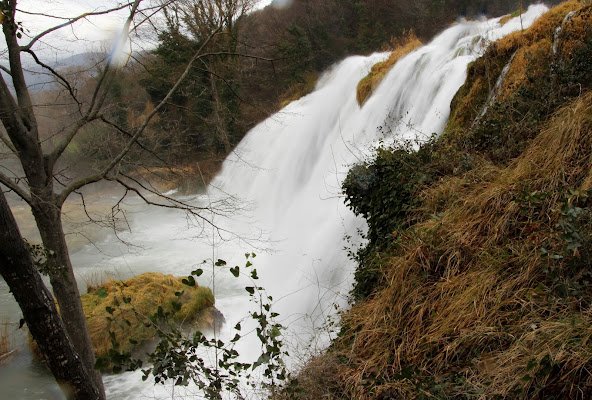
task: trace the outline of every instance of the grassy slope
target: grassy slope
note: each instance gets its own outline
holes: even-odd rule
[[[431,155],[424,168],[432,178],[415,190],[419,205],[409,214],[409,221],[389,244],[380,248],[379,279],[368,297],[358,301],[343,317],[343,331],[327,353],[310,362],[299,375],[303,397],[372,399],[409,398],[588,398],[592,397],[592,255],[592,167],[592,6],[589,2],[571,1],[554,8],[530,28],[492,45],[484,56],[469,67],[469,78],[452,103],[452,116],[444,135],[430,146]],[[490,94],[504,66],[512,61],[508,74],[492,100]],[[555,30],[561,25],[562,31],[553,51]],[[481,117],[481,111],[488,101],[487,112]],[[576,13],[565,19],[570,10]]]

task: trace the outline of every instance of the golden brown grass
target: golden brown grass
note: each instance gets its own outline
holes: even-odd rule
[[[535,91],[551,80],[553,62],[567,64],[575,48],[584,46],[583,40],[592,25],[591,6],[579,1],[568,1],[554,7],[542,16],[529,29],[515,32],[492,44],[483,56],[469,66],[467,81],[455,96],[451,104],[451,115],[445,136],[451,134],[458,139],[471,132],[469,128],[477,121],[490,96],[494,95],[494,102],[505,106],[505,112],[490,117],[501,119],[505,113],[508,120],[514,111],[517,88],[524,88],[531,92]],[[542,97],[530,107],[542,109],[557,99],[549,99]],[[524,122],[517,117],[507,129],[508,131],[525,129]],[[497,82],[502,70],[511,61],[509,69],[500,87],[494,92]],[[556,29],[561,26],[563,28],[561,36],[557,43],[558,54],[554,55],[552,50],[555,39]],[[569,22],[564,22],[566,15],[572,11],[576,12]],[[522,131],[522,136],[530,138],[530,133]],[[522,109],[518,112],[525,112],[525,106],[518,104]],[[516,131],[511,133],[521,136]]]
[[[374,65],[368,75],[361,80],[358,85],[356,98],[360,107],[364,104],[381,82],[385,76],[400,59],[422,45],[421,41],[416,37],[412,30],[400,38],[393,40],[393,51],[387,60],[378,63]]]
[[[0,325],[0,366],[7,364],[10,362],[16,351],[13,347],[10,337],[9,327],[10,325],[8,321],[3,321]]]
[[[525,152],[506,169],[501,170],[486,163],[464,177],[447,179],[425,193],[427,212],[440,212],[442,217],[423,222],[405,234],[401,250],[383,266],[384,280],[381,290],[346,314],[343,322],[350,330],[337,343],[331,357],[339,357],[345,361],[336,365],[348,396],[358,399],[374,399],[379,395],[406,398],[417,397],[415,380],[395,378],[404,367],[417,369],[415,378],[427,377],[443,384],[459,385],[452,393],[470,398],[525,398],[536,397],[536,385],[550,385],[561,398],[582,398],[581,393],[592,393],[592,378],[587,371],[592,365],[592,312],[575,298],[557,299],[545,284],[544,260],[538,250],[556,221],[560,188],[585,189],[592,183],[592,93],[587,93],[559,112]],[[524,222],[516,196],[526,189],[552,193],[541,207],[541,218]],[[535,377],[545,366],[547,362],[555,368],[553,375]],[[453,381],[455,376],[463,376],[462,381]]]
[[[125,281],[111,280],[101,285],[94,290],[81,296],[81,299],[88,324],[89,332],[97,355],[106,355],[111,347],[109,331],[114,332],[121,351],[131,351],[135,346],[129,340],[137,342],[141,344],[154,339],[156,335],[156,329],[153,325],[147,326],[148,316],[153,315],[161,306],[164,312],[171,312],[173,320],[188,327],[195,327],[201,329],[207,329],[212,327],[214,322],[212,315],[214,300],[213,294],[209,288],[197,286],[191,287],[184,285],[179,278],[158,273],[145,273]],[[175,312],[173,308],[173,302],[179,302],[183,305],[180,310]],[[174,292],[185,292],[178,299]],[[98,295],[103,291],[107,293],[106,297],[102,298]],[[126,304],[123,298],[130,298],[131,302]],[[112,315],[107,311],[107,307],[113,308]]]

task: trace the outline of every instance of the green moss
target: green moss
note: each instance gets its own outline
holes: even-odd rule
[[[82,302],[95,352],[99,356],[106,356],[113,345],[110,331],[114,336],[119,351],[131,353],[137,346],[152,340],[156,337],[156,328],[153,323],[148,323],[149,316],[159,313],[159,307],[165,313],[170,313],[171,320],[184,326],[205,329],[212,326],[214,319],[212,312],[214,304],[213,292],[207,287],[183,285],[181,278],[155,273],[146,273],[124,281],[111,280],[81,296]]]

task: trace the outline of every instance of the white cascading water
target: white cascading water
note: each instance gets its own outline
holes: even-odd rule
[[[204,259],[225,259],[229,266],[245,264],[244,252],[258,253],[254,263],[260,277],[259,283],[274,299],[273,309],[280,314],[279,320],[286,327],[285,340],[293,354],[303,356],[325,348],[332,333],[324,329],[327,317],[335,314],[333,305],[346,306],[355,266],[343,248],[361,242],[359,232],[366,224],[345,207],[341,193],[341,183],[351,165],[367,158],[378,141],[393,139],[383,135],[395,131],[399,137],[415,138],[419,132],[425,134],[440,133],[448,120],[451,100],[466,78],[467,65],[480,55],[489,43],[530,24],[548,8],[542,5],[530,6],[526,13],[500,26],[499,18],[478,22],[460,22],[449,28],[429,43],[401,59],[387,75],[370,99],[360,108],[356,101],[356,86],[376,62],[384,60],[388,54],[349,57],[332,68],[322,76],[314,92],[291,104],[253,129],[225,162],[222,171],[209,187],[208,194],[195,199],[197,205],[220,202],[231,196],[249,207],[231,212],[231,216],[214,216],[213,220],[223,231],[209,233],[210,243],[196,240],[196,230],[188,225],[184,215],[170,210],[130,206],[130,210],[142,212],[137,216],[129,215],[132,232],[125,238],[142,247],[139,251],[122,250],[107,242],[99,245],[108,256],[99,255],[90,247],[72,256],[80,274],[93,269],[114,271],[123,276],[150,271],[186,275]],[[245,288],[249,280],[237,280],[227,271],[217,269],[214,280],[211,273],[200,278],[199,284],[214,286],[217,306],[225,316],[227,323],[220,334],[223,339],[235,335],[230,329],[249,312],[250,306]],[[104,377],[109,399],[171,398],[171,388],[154,387],[141,381],[139,372]],[[246,362],[253,362],[260,353],[253,337],[237,348]],[[195,389],[176,389],[175,398],[196,396]]]

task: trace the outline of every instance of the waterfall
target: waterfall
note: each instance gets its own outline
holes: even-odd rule
[[[141,205],[128,206],[142,215],[128,214],[132,233],[118,235],[124,239],[141,247],[138,251],[127,249],[116,240],[98,244],[106,256],[90,247],[72,256],[78,274],[91,269],[109,270],[113,276],[136,274],[148,271],[185,275],[198,266],[201,260],[223,258],[231,265],[244,266],[244,252],[257,253],[253,262],[261,279],[259,283],[274,299],[273,307],[286,329],[284,336],[292,354],[303,356],[322,350],[328,343],[333,333],[324,327],[328,317],[335,314],[335,307],[346,307],[355,267],[344,248],[361,245],[365,222],[355,216],[344,204],[340,187],[350,166],[368,158],[378,142],[441,133],[449,117],[451,100],[465,80],[468,64],[482,54],[489,43],[530,24],[548,8],[542,5],[530,6],[526,13],[500,26],[499,18],[476,22],[464,22],[453,25],[427,44],[399,60],[361,109],[356,102],[356,86],[374,64],[387,58],[387,53],[350,57],[332,67],[320,78],[314,92],[292,103],[254,128],[227,159],[206,193],[191,200],[198,204],[228,207],[225,215],[211,215],[212,220],[221,230],[207,231],[210,243],[194,240],[203,230],[190,227],[184,214],[167,209],[147,208]],[[244,289],[249,279],[235,279],[226,271],[213,269],[199,278],[199,284],[215,286],[216,303],[228,321],[221,338],[230,337],[232,328],[249,310],[248,296]],[[154,387],[141,381],[141,372],[104,376],[108,397],[114,399],[171,398],[171,388]],[[251,363],[260,353],[252,340],[237,348],[246,361]],[[175,389],[174,398],[195,394],[195,389]]]
[[[273,309],[280,314],[280,322],[287,327],[284,337],[292,353],[304,358],[325,348],[333,333],[324,327],[328,317],[335,314],[335,307],[346,307],[355,267],[345,248],[362,244],[360,233],[366,229],[365,221],[357,217],[345,206],[341,192],[341,183],[351,165],[367,159],[378,142],[442,132],[449,116],[451,100],[466,78],[467,65],[484,52],[488,44],[514,31],[528,26],[548,8],[542,5],[530,6],[526,13],[500,26],[499,18],[475,22],[464,22],[453,25],[427,44],[399,60],[361,109],[356,100],[356,86],[374,64],[387,58],[387,53],[350,57],[330,68],[320,79],[312,93],[292,103],[251,130],[228,158],[201,201],[224,205],[229,197],[246,206],[231,212],[231,217],[214,216],[214,222],[225,230],[212,235],[212,247],[198,245],[193,241],[182,253],[186,259],[223,258],[231,265],[244,265],[244,252],[258,253],[254,263],[260,277],[259,284],[274,298]],[[244,289],[248,282],[234,279],[225,271],[215,271],[217,305],[228,321],[221,337],[232,337],[231,329],[249,310],[248,297]],[[167,217],[166,227],[151,233],[153,243],[167,240],[184,223]],[[248,341],[237,348],[246,361],[254,361],[260,353],[255,340]],[[110,396],[117,395],[122,377],[114,377],[112,381],[107,380]],[[156,249],[166,246],[163,258],[178,260],[179,254],[172,255],[167,245],[158,244]],[[188,272],[187,266],[175,261],[175,273]],[[166,396],[144,386],[152,397]],[[136,398],[136,392],[130,391],[123,398]],[[271,253],[258,248],[272,248]]]
[[[373,64],[386,58],[388,54],[349,57],[332,68],[321,77],[314,92],[290,104],[278,113],[254,128],[227,159],[221,172],[211,185],[210,192],[215,198],[230,194],[254,205],[247,226],[261,227],[270,234],[266,237],[274,245],[275,253],[262,255],[257,259],[263,286],[276,298],[282,298],[275,306],[289,326],[296,326],[289,342],[312,345],[309,349],[300,346],[299,351],[316,350],[326,345],[329,334],[316,335],[334,306],[347,306],[347,293],[351,287],[354,266],[343,247],[359,244],[359,231],[365,230],[365,223],[345,207],[340,188],[350,166],[366,159],[379,141],[427,137],[433,133],[441,133],[448,119],[451,100],[466,78],[467,65],[484,52],[488,44],[520,28],[527,27],[548,8],[536,4],[523,15],[500,26],[499,19],[455,24],[426,45],[402,58],[387,75],[370,99],[360,108],[356,101],[356,86]],[[235,226],[235,230],[249,237],[248,231],[243,231]]]

